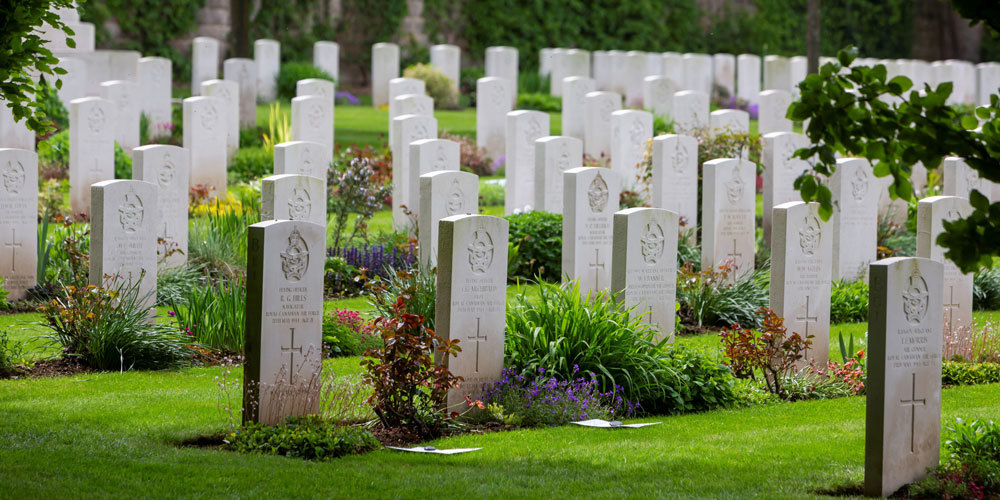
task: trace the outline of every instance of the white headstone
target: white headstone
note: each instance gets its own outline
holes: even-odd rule
[[[808,138],[800,134],[789,132],[775,132],[763,136],[762,161],[764,169],[763,180],[763,210],[762,227],[765,244],[771,245],[771,223],[773,207],[789,202],[801,200],[801,195],[794,187],[794,183],[803,171],[810,169],[809,165],[806,161],[793,157],[795,150],[809,146]]]
[[[446,407],[453,408],[464,405],[467,397],[473,400],[482,399],[482,386],[499,378],[504,366],[504,321],[506,310],[507,255],[509,234],[507,221],[498,217],[479,215],[456,215],[441,219],[439,227],[439,251],[435,323],[436,334],[440,340],[459,340],[462,350],[456,357],[446,356],[441,362],[452,373],[464,378],[460,387],[450,390],[447,399]]]
[[[549,115],[539,111],[518,110],[507,113],[506,129],[505,202],[505,214],[512,214],[516,212],[531,209],[534,201],[535,187],[535,141],[550,134]]]
[[[224,78],[229,81],[233,81],[238,84],[239,92],[239,128],[254,128],[257,124],[256,109],[257,103],[257,91],[256,64],[253,59],[245,58],[233,58],[224,60]]]
[[[219,58],[220,52],[219,41],[210,37],[195,37],[192,42],[192,69],[191,92],[193,96],[199,95],[201,88],[201,82],[218,78]]]
[[[717,88],[720,96],[736,96],[736,58],[733,54],[717,53],[712,55],[713,81],[714,87]]]
[[[332,159],[332,151],[321,144],[309,141],[291,141],[275,145],[273,171],[275,175],[286,174],[295,174],[311,176],[323,179],[325,184]]]
[[[585,100],[586,95],[596,90],[596,82],[592,78],[577,76],[564,78],[562,86],[561,117],[561,129],[563,135],[576,138],[583,141],[585,137],[585,111],[586,107]]]
[[[585,120],[584,149],[585,153],[594,159],[606,161],[611,152],[611,113],[622,109],[622,96],[614,92],[597,91],[586,94],[585,99]]]
[[[504,78],[496,77],[486,77],[477,79],[476,121],[476,136],[477,146],[486,150],[488,156],[494,159],[498,159],[505,154],[506,148],[505,132],[506,124],[506,116],[511,110],[511,103],[503,97],[509,94],[509,83]]]
[[[410,191],[407,198],[410,202],[409,206],[413,217],[419,222],[420,192],[420,177],[425,174],[437,171],[458,171],[460,167],[460,144],[454,141],[442,139],[430,138],[412,141],[409,145],[409,171],[406,176],[409,184],[405,187]]]
[[[697,238],[698,214],[698,142],[693,136],[668,134],[657,136],[653,140],[652,177],[651,185],[652,205],[678,213],[680,219],[679,223],[683,230],[690,232],[693,237]]]
[[[994,62],[984,62],[976,65],[978,77],[978,96],[977,103],[981,105],[989,105],[991,95],[1000,93],[1000,63]]]
[[[673,105],[675,129],[682,132],[688,132],[701,128],[705,128],[709,126],[709,98],[708,94],[698,91],[686,90],[675,93],[673,97]]]
[[[261,180],[261,220],[290,220],[310,222],[324,226],[326,225],[326,211],[327,205],[326,186],[323,179],[304,175],[292,174],[280,174],[266,177]]]
[[[981,178],[978,171],[968,166],[963,158],[951,156],[944,158],[942,166],[943,188],[943,195],[969,198],[972,191],[977,190],[983,195],[992,200],[993,183],[986,179]]]
[[[322,79],[311,78],[300,80],[296,83],[296,96],[298,97],[314,95],[322,97],[328,100],[330,105],[331,110],[335,109],[335,86],[333,81]]]
[[[763,90],[783,90],[791,93],[791,66],[788,58],[781,56],[773,55],[769,55],[764,58]]]
[[[822,220],[818,211],[818,204],[794,201],[777,205],[773,210],[774,223],[771,259],[770,307],[776,315],[784,319],[784,325],[789,333],[798,333],[804,340],[811,336],[811,346],[805,350],[803,359],[795,364],[801,368],[811,363],[818,367],[825,367],[829,358],[832,245],[831,224]]]
[[[130,153],[132,149],[139,146],[140,138],[141,94],[137,84],[129,81],[114,80],[101,83],[102,97],[112,102],[116,108],[116,117],[114,123],[114,139],[123,149],[126,153]]]
[[[608,52],[611,70],[611,74],[610,87],[598,90],[614,92],[623,96],[627,90],[627,53],[619,50],[612,50]]]
[[[0,276],[3,280],[2,286],[8,293],[7,300],[14,301],[25,298],[26,291],[37,283],[38,229],[38,157],[33,151],[9,148],[0,148],[0,246]]]
[[[648,159],[647,150],[651,148],[651,141],[653,133],[653,116],[650,112],[635,110],[622,110],[613,112],[611,118],[612,126],[611,149],[610,157],[612,169],[619,174],[623,189],[630,188],[638,190],[637,186],[641,183],[645,173],[645,163]]]
[[[713,81],[712,74],[712,56],[707,54],[702,54],[688,53],[683,55],[685,83],[684,84],[684,90],[688,90],[701,92],[709,96],[713,93],[712,85]]]
[[[325,247],[325,227],[308,221],[262,221],[250,226],[248,234],[247,265],[247,308],[245,318],[244,412],[244,422],[254,421],[269,425],[283,423],[287,417],[314,414],[319,411],[322,359],[322,326]]]
[[[397,117],[403,115],[397,108],[398,104],[396,98],[403,95],[418,95],[425,94],[425,84],[422,80],[410,78],[394,78],[388,82],[389,141],[389,145],[393,144],[393,140],[392,121]]]
[[[702,232],[702,269],[715,268],[728,264],[735,268],[730,275],[731,280],[753,273],[755,257],[755,165],[747,160],[729,159],[716,159],[705,162],[703,167]]]
[[[833,225],[833,280],[855,281],[867,279],[866,273],[870,264],[876,260],[877,252],[877,222],[878,184],[873,175],[871,166],[867,160],[859,158],[843,158],[837,160],[837,168],[830,178],[829,183],[834,209],[831,220]]]
[[[943,263],[943,326],[945,334],[953,337],[960,332],[964,333],[962,337],[970,335],[973,324],[973,273],[964,274],[950,259],[945,257],[946,249],[936,244],[937,237],[944,231],[943,221],[953,221],[968,217],[973,210],[967,199],[951,196],[936,196],[919,200],[917,219],[917,256]]]
[[[217,97],[222,103],[222,113],[225,122],[227,153],[227,165],[239,148],[239,141],[240,103],[239,86],[237,82],[228,80],[207,80],[202,83],[201,96]]]
[[[291,100],[291,112],[292,140],[310,141],[318,143],[332,150],[334,142],[334,121],[333,110],[330,100],[322,96],[312,95],[310,96],[296,97]]]
[[[803,81],[807,75],[807,67],[808,59],[804,56],[794,56],[789,59],[789,65],[791,92],[793,97],[797,99],[799,95],[799,91],[798,87],[799,83]]]
[[[762,136],[774,132],[793,132],[793,125],[791,120],[786,118],[787,111],[792,102],[791,94],[787,91],[783,90],[766,90],[759,93],[758,120],[758,133]]]
[[[114,150],[115,124],[117,109],[111,101],[97,97],[87,97],[71,101],[69,106],[70,124],[70,163],[69,170],[71,209],[74,213],[89,213],[91,207],[90,194],[90,186],[95,183],[114,178]]]
[[[864,495],[887,497],[906,485],[921,479],[927,474],[927,469],[938,465],[940,449],[942,340],[942,264],[928,259],[899,257],[881,260],[872,264],[868,330],[868,376],[866,384],[865,463]]]
[[[280,70],[280,42],[268,39],[262,39],[254,41],[254,59],[257,72],[257,80],[258,98],[265,102],[274,101],[277,97],[277,77]]]
[[[750,104],[757,104],[761,85],[761,61],[759,56],[752,54],[740,54],[737,58],[737,86],[736,91],[739,98]]]
[[[451,81],[453,89],[457,90],[460,82],[461,51],[459,47],[454,45],[441,44],[430,46],[430,64],[441,72],[446,77]]]
[[[611,283],[611,290],[619,304],[632,309],[632,316],[642,316],[642,322],[648,322],[658,333],[658,339],[673,342],[677,270],[678,213],[658,208],[630,208],[615,213],[613,217],[613,245]]]
[[[647,53],[639,51],[628,51],[625,56],[625,69],[624,73],[625,79],[625,105],[628,107],[641,107],[645,106],[643,99],[643,82],[646,75],[647,63]]]
[[[579,280],[580,292],[584,297],[611,287],[611,261],[613,230],[613,214],[618,211],[621,185],[617,174],[609,169],[597,167],[581,167],[564,172],[562,251],[562,274],[565,281]]]
[[[750,120],[749,113],[745,111],[734,109],[723,109],[710,112],[710,130],[713,135],[722,133],[737,134],[749,134],[749,124]]]
[[[411,184],[414,180],[410,176],[413,169],[410,160],[410,144],[416,140],[437,138],[437,121],[433,117],[417,115],[403,115],[394,119],[392,123],[394,142],[390,145],[393,159],[392,168],[392,184],[393,226],[395,230],[399,231],[412,229],[413,224],[417,221],[411,220],[403,210],[409,211],[417,209],[418,200],[410,200]]]
[[[518,50],[513,47],[501,46],[487,47],[485,54],[485,77],[497,77],[506,79],[508,83],[508,90],[510,94],[511,106],[516,106],[519,71]]]
[[[11,108],[8,107],[7,101],[0,97],[0,147],[22,149],[33,151],[35,150],[35,133],[26,126],[27,120],[15,121]]]
[[[397,44],[380,42],[372,45],[372,105],[377,108],[390,103],[389,84],[391,80],[399,77],[400,70],[399,66],[400,62],[399,47]]]
[[[675,52],[665,52],[661,54],[661,74],[673,80],[678,86],[678,90],[682,90],[687,82],[685,72],[683,55]]]
[[[652,112],[656,115],[665,116],[672,116],[673,112],[672,107],[674,94],[678,91],[677,85],[671,77],[660,76],[645,76],[643,83],[643,106]]]
[[[66,74],[58,76],[62,83],[61,88],[58,89],[58,97],[63,104],[68,110],[68,103],[73,100],[87,96],[87,65],[85,60],[74,57],[60,57],[58,66],[66,70]],[[144,74],[141,71],[140,78]]]
[[[424,94],[404,94],[395,98],[398,115],[402,115],[411,114],[427,116],[434,116],[434,99]]]
[[[546,136],[535,141],[535,189],[533,206],[537,210],[553,213],[562,213],[563,205],[563,172],[582,166],[583,146],[582,141],[574,137],[562,136]]]
[[[613,72],[611,55],[609,51],[599,51],[592,51],[593,67],[593,77],[596,84],[595,91],[598,90],[606,91],[611,89],[611,83],[614,77]]]
[[[211,188],[212,196],[225,195],[227,184],[227,120],[224,101],[216,97],[200,96],[183,100],[183,146],[190,152],[190,187],[203,186]]]
[[[172,63],[170,59],[159,57],[144,57],[138,60],[138,87],[141,94],[141,111],[147,116],[148,124],[148,134],[150,138],[170,136],[172,123],[172,109],[171,105],[172,91]]]
[[[339,81],[339,44],[331,41],[316,41],[313,46],[313,65],[328,73],[335,81]]]
[[[432,269],[437,266],[439,221],[443,218],[458,215],[478,213],[478,176],[470,173],[456,170],[439,170],[420,175],[419,180],[420,190],[418,224],[419,251],[418,262],[423,269]]]
[[[179,267],[184,265],[188,258],[188,213],[189,171],[190,156],[188,151],[181,147],[169,145],[144,145],[133,150],[133,163],[132,174],[133,180],[148,182],[156,186],[158,211],[155,215],[157,221],[154,227],[157,240],[157,259],[158,267]]]
[[[539,50],[539,75],[543,77],[550,75],[551,71],[552,57],[554,48],[543,48]]]

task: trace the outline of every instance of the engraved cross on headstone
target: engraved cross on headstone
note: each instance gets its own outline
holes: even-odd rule
[[[11,228],[12,236],[10,241],[5,243],[5,246],[11,249],[11,271],[15,270],[16,255],[17,249],[23,247],[23,242],[18,242],[16,236],[16,228]]]
[[[648,304],[646,314],[645,313],[647,323],[651,325],[653,321],[652,320],[652,306]]]
[[[594,269],[595,275],[594,290],[600,290],[600,271],[605,269],[605,263],[600,261],[599,256],[599,248],[595,248],[595,261],[589,265],[591,269]]]
[[[811,317],[809,312],[810,306],[810,300],[811,298],[808,294],[806,297],[806,310],[804,316],[798,316],[794,319],[806,322],[805,323],[805,331],[803,335],[803,340],[807,340],[809,335],[809,328],[810,322],[818,322],[818,317],[814,315]],[[808,359],[807,353],[809,348],[803,349],[803,359]]]
[[[734,268],[738,269],[741,262],[743,256],[742,252],[738,252],[737,247],[737,241],[735,237],[733,240],[733,250],[727,254],[727,260],[731,260],[733,264]]]
[[[475,370],[478,374],[479,370],[479,356],[480,344],[488,340],[488,336],[482,336],[480,330],[481,318],[477,318],[477,328],[476,335],[467,337],[467,339],[475,341],[476,345],[476,361]]]
[[[911,453],[915,452],[915,405],[926,406],[926,399],[917,399],[915,388],[916,379],[915,381],[916,374],[912,373],[911,392],[911,398],[908,400],[901,400],[900,403],[902,407],[910,407],[911,411],[910,448]]]
[[[945,333],[954,332],[955,315],[957,310],[962,304],[955,303],[954,294],[954,284],[948,287],[950,291],[949,302],[943,305],[947,311],[948,317],[948,331]]]
[[[169,242],[173,236],[169,234],[168,227],[168,223],[164,221],[163,226],[163,233],[162,235],[163,239]]]
[[[302,356],[302,345],[295,347],[294,336],[294,328],[290,328],[290,339],[289,346],[282,345],[280,349],[282,354],[289,354],[289,360],[288,370],[289,374],[289,384],[293,384],[294,368],[294,358],[295,352]]]

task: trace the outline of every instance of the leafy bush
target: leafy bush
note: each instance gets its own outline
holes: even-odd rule
[[[518,72],[518,93],[536,94],[541,93],[546,94],[550,92],[550,75],[542,75],[537,71],[530,71],[525,68]]]
[[[676,379],[667,379],[665,383],[674,383],[670,388],[674,401],[667,402],[666,410],[672,413],[682,411],[703,411],[730,406],[735,402],[734,379],[731,370],[714,358],[677,343],[665,351],[664,366],[678,374]]]
[[[522,110],[536,110],[545,112],[556,113],[561,111],[562,102],[559,97],[548,94],[548,91],[536,93],[519,93],[517,101],[517,109]]]
[[[123,285],[115,289],[92,286],[81,288],[69,286],[63,288],[59,297],[39,308],[51,333],[51,338],[61,345],[66,355],[80,358],[83,363],[98,370],[156,369],[180,366],[192,357],[191,342],[170,325],[162,323],[147,324],[149,312],[139,292],[139,284]]]
[[[380,347],[380,338],[371,332],[357,311],[347,310],[335,310],[324,317],[322,334],[324,347],[329,356],[353,356],[362,354],[368,350]]]
[[[485,69],[481,67],[462,67],[460,70],[460,80],[459,91],[461,96],[469,98],[467,106],[473,107],[476,106],[476,89],[477,81],[485,76]]]
[[[869,285],[864,281],[846,282],[838,279],[832,283],[831,294],[830,323],[845,323],[866,322],[868,318]]]
[[[532,211],[504,217],[509,223],[510,242],[519,247],[519,261],[508,278],[539,279],[549,282],[557,282],[561,281],[562,249],[562,215],[538,211]]]
[[[379,181],[372,162],[368,157],[352,155],[348,149],[336,158],[329,173],[327,183],[330,194],[328,198],[328,213],[333,219],[333,248],[340,248],[340,244],[350,244],[358,237],[364,237],[367,233],[367,223],[386,202],[391,195],[391,184]],[[350,223],[353,218],[353,226],[349,233],[345,233]]]
[[[759,316],[754,312],[768,303],[769,297],[768,281],[769,277],[769,268],[762,268],[746,274],[733,283],[730,278],[731,273],[735,272],[731,266],[725,265],[718,268],[698,271],[693,263],[687,263],[680,269],[677,286],[677,299],[681,306],[679,311],[683,324],[699,326],[725,326],[737,324],[753,327],[760,325]]]
[[[458,82],[453,82],[436,68],[428,64],[418,63],[405,69],[402,77],[419,79],[425,82],[425,86],[426,94],[434,100],[435,109],[457,109],[458,105],[458,97],[456,87]]]
[[[83,288],[89,284],[89,256],[90,228],[88,223],[74,223],[71,218],[57,218],[58,225],[52,233],[51,246],[45,245],[51,252],[48,259],[45,278],[39,277],[39,281]]]
[[[950,436],[945,442],[945,447],[949,454],[948,461],[930,470],[928,477],[909,486],[908,493],[910,498],[996,498],[1000,492],[1000,426],[992,421],[974,420],[968,424],[962,418],[956,418],[955,424],[947,428]]]
[[[942,365],[942,384],[947,385],[974,385],[1000,382],[1000,364],[988,362],[984,363],[975,363],[945,360]]]
[[[116,141],[114,148],[114,170],[115,178],[117,179],[132,180],[132,165],[130,153],[126,152]]]
[[[671,117],[663,115],[654,115],[653,128],[654,129],[653,136],[654,137],[665,134],[669,134],[673,133],[675,124],[673,119]]]
[[[3,277],[0,277],[0,311],[10,310],[11,304],[7,300],[9,292],[4,286],[5,281]]]
[[[982,268],[974,274],[973,301],[974,309],[979,310],[996,310],[1000,309],[1000,267],[987,268]]]
[[[817,399],[831,399],[850,396],[855,394],[851,387],[841,379],[833,377],[818,376],[810,372],[812,367],[807,367],[797,372],[790,373],[782,377],[780,385],[784,398],[789,401],[797,401]]]
[[[277,87],[279,98],[283,100],[289,100],[296,97],[296,86],[298,81],[306,79],[320,79],[335,82],[335,79],[327,72],[309,63],[303,62],[290,62],[281,64],[277,78]]]
[[[263,147],[263,137],[267,132],[262,126],[255,126],[248,128],[240,128],[240,136],[239,140],[240,150],[247,148],[254,148]],[[231,165],[229,169],[233,168]]]
[[[399,298],[405,298],[405,309],[408,314],[420,315],[424,327],[433,330],[435,323],[436,293],[436,271],[427,272],[416,269],[406,270],[396,270],[390,268],[384,277],[377,277],[366,282],[366,292],[370,298],[369,304],[375,309],[380,317],[394,317],[399,309]]]
[[[39,103],[39,109],[55,126],[57,130],[64,130],[68,129],[69,123],[69,115],[64,103],[59,99],[57,90],[52,85],[43,85],[41,83],[37,86],[40,91],[35,100]]]
[[[267,150],[263,147],[241,147],[233,156],[229,164],[227,174],[230,183],[247,182],[260,179],[273,173],[273,154],[269,154]]]
[[[484,183],[480,185],[479,194],[479,207],[499,206],[503,206],[505,199],[505,187],[496,183]]]
[[[760,406],[783,402],[780,397],[770,392],[761,384],[757,381],[748,379],[736,379],[734,386],[734,407],[745,407]]]
[[[240,278],[209,281],[193,288],[185,300],[172,301],[170,315],[176,319],[181,329],[204,346],[214,349],[237,353],[242,353],[244,348],[244,338],[246,302],[246,282]]]
[[[788,334],[782,319],[769,309],[763,307],[756,313],[762,318],[760,330],[741,328],[738,324],[725,328],[719,335],[722,339],[724,360],[725,364],[730,367],[737,378],[755,379],[760,373],[768,391],[787,399],[793,396],[783,384],[787,382],[794,382],[794,377],[790,376],[796,362],[802,359],[811,342],[811,336],[803,337],[796,333]]]
[[[460,135],[454,135],[446,132],[442,132],[439,137],[442,139],[450,140],[458,143],[460,147],[460,165],[462,169],[480,176],[487,176],[492,174],[493,170],[493,160],[487,155],[487,151],[477,145],[475,139],[468,136]]]
[[[183,266],[179,267],[168,267],[157,270],[157,306],[165,306],[181,300],[189,295],[194,287],[199,283],[202,273],[198,270],[189,266]]]
[[[341,427],[326,421],[315,415],[301,417],[289,417],[284,425],[267,426],[257,423],[250,423],[235,432],[227,434],[224,449],[242,453],[267,454],[322,461],[329,460],[346,455],[363,453],[381,448],[379,441],[365,428],[351,426]]]
[[[39,175],[42,179],[64,179],[68,177],[68,171],[70,158],[69,147],[69,130],[64,130],[50,136],[46,139],[38,142],[38,149]]]
[[[0,378],[13,374],[17,371],[17,365],[22,362],[24,355],[24,344],[10,338],[7,330],[0,330]]]
[[[564,425],[572,421],[596,418],[612,420],[620,416],[629,416],[635,412],[637,405],[625,400],[614,391],[600,392],[595,379],[573,378],[562,380],[547,376],[543,367],[533,374],[516,373],[511,367],[501,372],[501,377],[484,389],[482,402],[486,405],[491,417],[503,423],[527,427]]]
[[[351,297],[359,294],[363,288],[363,284],[362,277],[358,268],[348,263],[343,257],[333,254],[336,249],[328,248],[324,268],[325,275],[324,284],[325,294],[332,296]]]

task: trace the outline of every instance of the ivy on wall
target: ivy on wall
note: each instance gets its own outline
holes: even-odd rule
[[[371,46],[375,43],[393,41],[397,39],[399,28],[408,11],[406,0],[343,0],[340,20],[338,26],[341,59],[342,63],[356,68],[366,79],[370,73],[371,57]]]

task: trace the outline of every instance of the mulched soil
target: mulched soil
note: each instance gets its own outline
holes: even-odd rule
[[[68,376],[95,371],[82,363],[78,358],[68,357],[63,357],[38,362],[29,368],[21,367],[16,368],[16,372],[7,377],[11,379],[43,378],[47,377]]]

